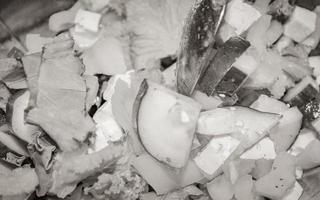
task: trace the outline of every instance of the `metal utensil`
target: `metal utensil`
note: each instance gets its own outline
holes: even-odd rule
[[[212,0],[197,0],[186,20],[182,36],[182,40],[180,46],[180,50],[178,54],[177,73],[177,88],[179,93],[190,96],[195,88],[199,79],[208,66],[216,51],[214,48],[215,38],[224,16],[226,8],[226,1]]]

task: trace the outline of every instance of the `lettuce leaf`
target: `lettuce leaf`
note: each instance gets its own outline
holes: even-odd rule
[[[147,68],[151,67],[153,62],[161,58],[176,54],[178,49],[185,19],[195,0],[131,0],[126,5],[128,21],[128,28],[132,35],[131,56],[133,60],[133,64],[135,69]]]
[[[32,106],[27,115],[27,122],[38,125],[45,130],[48,135],[56,142],[61,150],[66,151],[71,151],[79,148],[86,139],[93,133],[95,128],[93,120],[84,112],[86,109],[87,88],[85,79],[82,75],[84,71],[84,67],[79,58],[75,56],[73,49],[73,41],[69,34],[62,34],[53,39],[53,42],[45,45],[40,64],[36,56],[30,57],[23,60],[31,93],[30,97],[31,105]]]

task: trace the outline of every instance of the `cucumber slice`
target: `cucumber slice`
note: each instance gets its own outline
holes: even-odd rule
[[[170,166],[176,168],[180,168],[184,167],[188,159],[191,148],[198,116],[200,112],[201,106],[191,98],[178,94],[160,85],[144,80],[141,85],[140,89],[135,102],[133,114],[133,122],[135,122],[135,128],[140,138],[141,142],[147,151],[151,155],[159,161],[165,163]]]

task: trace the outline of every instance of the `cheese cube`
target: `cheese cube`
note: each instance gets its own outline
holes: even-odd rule
[[[101,17],[101,14],[84,10],[83,9],[79,9],[76,15],[74,23],[79,25],[83,27],[83,28],[93,32],[98,32],[99,28],[100,21]]]
[[[264,138],[252,147],[243,153],[240,157],[240,158],[245,159],[274,159],[276,156],[274,145],[274,143],[268,138]]]
[[[294,186],[292,190],[284,197],[280,200],[298,200],[302,194],[303,190],[303,189],[300,184],[296,181]]]
[[[258,20],[261,16],[260,12],[257,10],[252,6],[246,3],[241,0],[233,0],[228,4],[225,16],[225,21],[237,30],[234,31],[239,35],[248,29],[254,22]]]
[[[291,38],[297,42],[301,42],[306,39],[309,35],[315,31],[317,15],[313,12],[301,7],[297,6],[296,6],[289,20],[285,25],[284,30],[284,35],[285,35]]]
[[[41,52],[44,45],[45,44],[52,42],[54,40],[51,38],[41,37],[40,34],[27,34],[26,36],[25,43],[28,50],[28,54],[36,53],[37,52]]]
[[[309,144],[314,140],[316,139],[316,137],[314,133],[310,130],[306,129],[302,129],[304,130],[301,130],[297,138],[291,147],[289,151],[292,155],[296,156],[302,152],[306,147]]]
[[[227,159],[235,150],[239,145],[240,141],[230,136],[225,136],[221,137],[213,138],[208,144],[203,151],[198,154],[194,159],[195,162],[200,169],[207,174],[212,175],[222,166]]]

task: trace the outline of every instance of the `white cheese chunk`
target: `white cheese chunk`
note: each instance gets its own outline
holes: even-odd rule
[[[77,24],[83,27],[83,28],[93,32],[98,32],[99,28],[100,21],[101,17],[101,14],[84,10],[83,9],[79,9],[75,17],[75,24]]]
[[[221,137],[213,138],[204,149],[204,150],[197,155],[194,159],[195,162],[200,169],[207,174],[211,175],[215,173],[224,163],[227,159],[234,151],[239,145],[240,144],[239,140],[236,139],[230,136],[225,136]]]
[[[277,156],[276,155],[274,147],[274,143],[268,138],[264,138],[252,147],[243,153],[240,157],[240,158],[245,159],[273,159]]]
[[[93,117],[94,120],[96,124],[96,129],[95,133],[96,133],[95,141],[91,147],[89,149],[89,153],[96,152],[102,149],[107,146],[109,142],[111,142],[119,140],[122,138],[123,134],[121,127],[119,126],[114,118],[112,111],[112,107],[111,102],[105,102],[98,110]]]
[[[26,36],[25,43],[28,50],[28,54],[36,53],[37,52],[41,52],[44,45],[53,41],[53,38],[41,37],[40,34],[27,34]]]
[[[241,0],[233,0],[228,4],[225,17],[225,21],[237,30],[234,31],[239,35],[248,29],[253,23],[261,17],[261,13],[252,6],[246,3]]]
[[[309,35],[315,31],[316,26],[316,22],[317,14],[302,7],[296,6],[290,18],[284,27],[284,35],[285,35],[291,38],[297,42],[301,42],[306,39]]]
[[[314,133],[310,130],[308,129],[305,129],[301,130],[298,136],[295,141],[291,147],[289,151],[289,153],[295,156],[296,156],[302,152],[306,147],[309,144],[314,140],[316,139],[316,137]]]
[[[284,197],[280,200],[298,200],[302,194],[303,190],[303,189],[300,184],[296,181],[294,186],[290,192]]]
[[[284,103],[283,102],[271,97],[269,97],[266,95],[260,95],[259,98],[250,105],[250,108],[263,112],[279,113],[277,114],[279,114],[289,109],[289,107]]]

